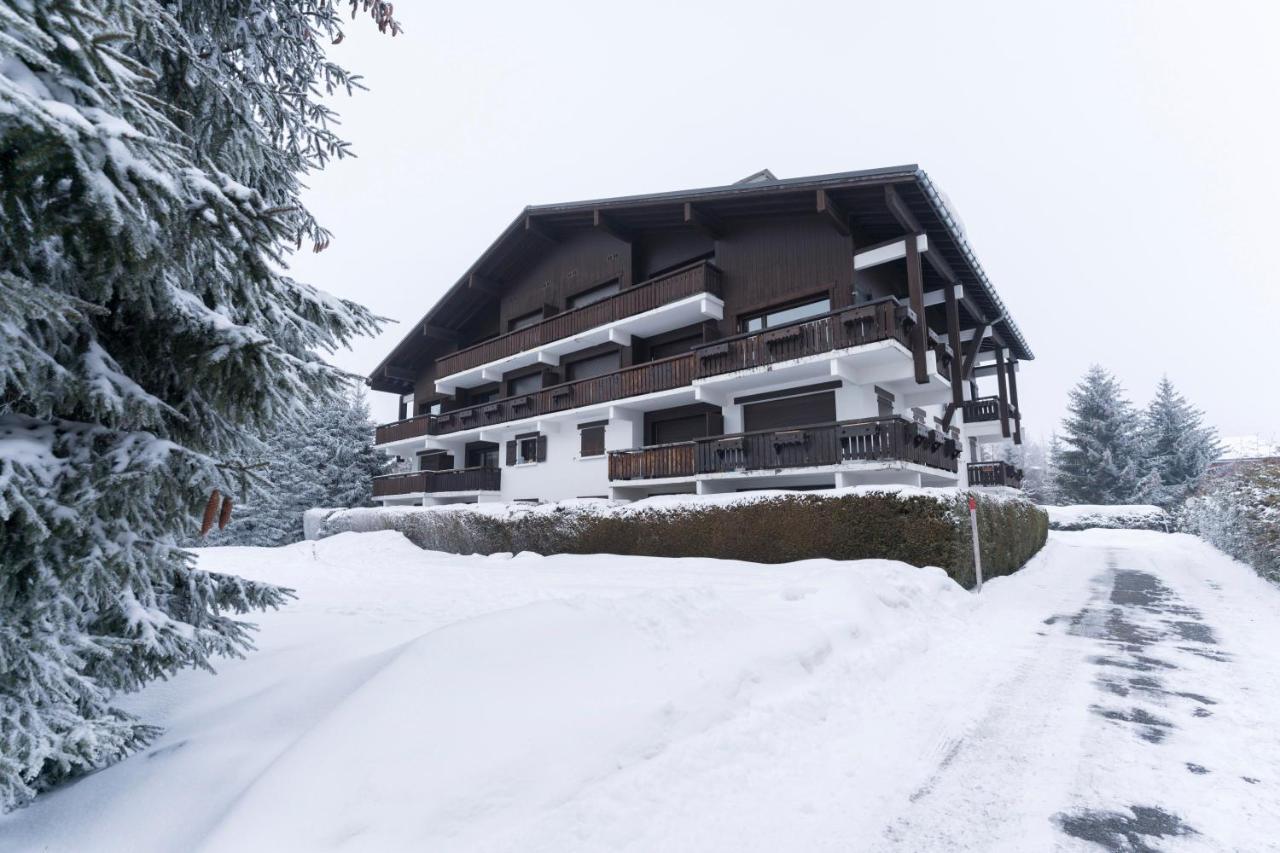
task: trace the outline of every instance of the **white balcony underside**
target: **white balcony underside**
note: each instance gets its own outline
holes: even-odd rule
[[[423,449],[456,451],[467,442],[479,440],[501,442],[519,433],[556,431],[562,424],[602,419],[641,417],[643,413],[701,402],[724,406],[729,404],[733,395],[838,378],[856,385],[876,385],[898,395],[905,406],[923,406],[949,402],[951,383],[937,373],[934,353],[928,353],[929,383],[922,385],[915,383],[912,353],[898,341],[877,342],[759,367],[694,380],[691,385],[628,398],[452,432],[445,435],[421,437],[378,445],[385,453],[402,455]]]
[[[422,505],[425,500],[431,502],[442,503],[466,501],[473,499],[478,500],[485,497],[499,498],[501,492],[490,490],[464,490],[448,492],[415,492],[402,494],[381,496],[372,499],[381,502],[383,506],[396,505]]]
[[[561,356],[604,343],[629,344],[631,336],[647,337],[709,320],[723,319],[724,302],[717,297],[706,294],[696,294],[636,315],[611,322],[571,337],[560,339],[522,352],[437,379],[434,386],[438,392],[453,395],[458,388],[470,388],[500,380],[504,373],[538,363],[558,364]]]
[[[1000,420],[979,421],[965,424],[965,436],[975,439],[978,444],[993,444],[1008,440],[1004,437]],[[1011,420],[1010,427],[1012,435],[1013,425]]]

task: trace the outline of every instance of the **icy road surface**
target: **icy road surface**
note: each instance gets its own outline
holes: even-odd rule
[[[1141,531],[1058,533],[1029,567],[971,596],[935,571],[879,561],[762,566],[724,561],[588,557],[461,557],[420,551],[394,533],[350,534],[282,549],[219,549],[202,552],[203,566],[294,586],[301,599],[261,619],[260,651],[212,676],[192,672],[128,698],[129,707],[167,730],[151,748],[0,819],[2,851],[824,851],[1280,851],[1280,592],[1196,538]]]

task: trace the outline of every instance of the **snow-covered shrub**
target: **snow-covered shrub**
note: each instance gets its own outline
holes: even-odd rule
[[[1200,536],[1230,555],[1249,564],[1264,578],[1280,584],[1280,463],[1271,460],[1240,464],[1224,473],[1210,476],[1193,496],[1189,498],[1178,513],[1178,529]]]
[[[1053,530],[1076,531],[1093,528],[1116,529],[1134,529],[1168,531],[1173,528],[1173,519],[1164,509],[1153,505],[1073,505],[1069,506],[1044,506],[1048,514],[1049,528]]]
[[[423,508],[354,509],[333,512],[318,525],[321,537],[347,531],[398,530],[424,549],[460,553],[534,552],[544,554],[604,553],[669,557],[712,557],[774,564],[812,558],[853,559],[881,558],[945,568],[957,582],[971,587],[974,577],[966,493],[951,489],[895,489],[891,487],[866,487],[822,493],[773,492],[711,498],[654,498],[628,505],[601,501],[577,501],[539,505],[463,505]],[[976,495],[985,576],[991,577],[1015,571],[1044,545],[1048,527],[1046,513],[1019,495],[986,491]]]

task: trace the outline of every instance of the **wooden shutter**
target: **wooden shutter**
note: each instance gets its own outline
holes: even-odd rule
[[[537,439],[536,462],[542,462],[546,461],[547,455],[547,435],[538,435]]]
[[[516,446],[517,444],[515,440],[510,440],[506,442],[505,450],[506,458],[506,466],[510,467],[516,465]]]
[[[751,404],[743,407],[745,431],[772,430],[835,422],[835,400],[833,391]]]
[[[605,428],[601,425],[582,428],[580,432],[581,445],[580,452],[581,457],[594,457],[603,455],[605,451]]]

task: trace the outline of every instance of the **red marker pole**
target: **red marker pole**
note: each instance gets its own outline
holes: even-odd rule
[[[971,526],[972,541],[976,583],[974,590],[976,594],[981,591],[983,583],[983,575],[981,561],[977,517],[977,504],[976,497],[970,494],[968,498],[968,504]]]

